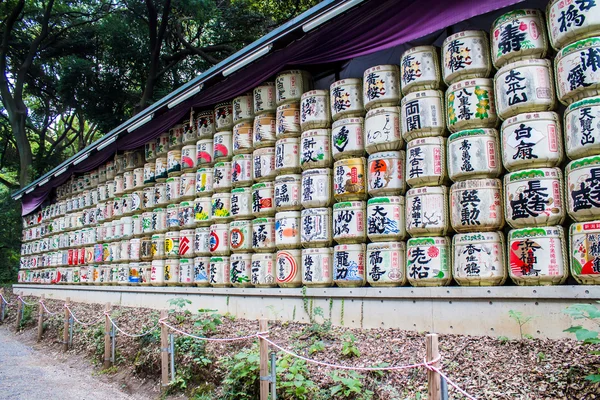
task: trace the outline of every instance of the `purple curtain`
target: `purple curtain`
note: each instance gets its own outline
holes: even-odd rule
[[[473,17],[519,3],[524,0],[457,0],[446,2],[435,0],[372,0],[343,15],[328,22],[285,47],[274,52],[213,86],[207,88],[197,95],[161,115],[114,143],[45,185],[37,188],[31,193],[23,196],[22,205],[22,215],[29,214],[42,204],[54,188],[65,182],[70,173],[81,173],[95,168],[113,155],[115,151],[134,149],[143,145],[149,140],[156,137],[183,118],[191,107],[211,107],[216,103],[229,100],[241,93],[247,92],[264,81],[269,79],[282,69],[293,66],[321,64],[351,59],[404,44]]]

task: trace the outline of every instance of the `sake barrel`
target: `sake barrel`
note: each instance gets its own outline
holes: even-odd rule
[[[155,161],[155,167],[154,178],[156,182],[163,182],[167,179],[168,175],[167,168],[168,165],[166,157],[158,157]]]
[[[479,78],[457,82],[451,85],[446,92],[446,118],[448,129],[452,132],[476,128],[496,128],[498,120],[494,98],[493,81],[490,79]]]
[[[169,258],[179,258],[180,240],[180,231],[169,231],[165,233],[164,249],[165,247],[165,256]]]
[[[304,248],[321,247],[331,246],[333,238],[332,233],[332,212],[330,208],[309,208],[301,211],[301,227],[300,231],[301,235],[301,243]]]
[[[342,202],[334,204],[333,209],[333,238],[338,244],[351,243],[360,243],[366,241],[366,217],[365,202],[361,201],[356,201],[352,202]]]
[[[132,228],[133,236],[136,237],[141,237],[143,234],[142,222],[143,222],[142,214],[138,212],[138,214],[132,216]]]
[[[301,247],[300,226],[300,217],[301,215],[299,211],[285,211],[275,213],[275,244],[278,249],[292,249]]]
[[[310,75],[308,72],[300,70],[287,70],[279,73],[276,77],[275,83],[276,87],[276,104],[279,106],[286,103],[299,102],[302,94],[308,91],[312,88],[312,80]]]
[[[254,252],[271,252],[275,250],[275,218],[271,217],[266,218],[257,218],[252,221],[252,244]]]
[[[211,110],[205,110],[196,113],[195,119],[196,129],[198,139],[205,139],[212,138],[216,131],[215,124],[215,113]]]
[[[389,196],[387,197],[377,197],[369,199],[367,203],[366,224],[366,231],[368,238],[372,241],[394,241],[403,240],[406,236],[405,211],[405,201],[404,197],[398,196]]]
[[[232,165],[231,179],[233,187],[241,187],[248,186],[252,185],[253,181],[252,177],[253,163],[253,156],[250,154],[238,154],[233,157],[231,165]]]
[[[555,67],[558,99],[564,104],[568,105],[574,102],[588,97],[600,95],[600,37],[594,37],[575,42],[565,47],[558,52],[554,63]]]
[[[551,0],[548,4],[546,10],[550,43],[554,49],[558,50],[568,44],[578,40],[600,35],[600,16],[598,12],[598,4],[594,1],[568,2],[556,0]]]
[[[546,33],[544,17],[543,13],[539,10],[533,9],[517,9],[509,12],[499,17],[493,22],[490,33],[491,39],[491,55],[494,66],[498,69],[507,63],[527,59],[541,59],[546,57],[548,46],[548,41]]]
[[[231,102],[223,102],[219,103],[215,106],[214,113],[215,126],[216,132],[223,131],[227,131],[232,129],[233,125],[233,111]]]
[[[362,91],[362,80],[355,78],[349,78],[334,82],[330,87],[330,99],[331,115],[334,121],[336,121],[342,118],[355,117],[360,117],[364,115],[364,111]]]
[[[416,138],[430,136],[441,136],[445,134],[446,120],[444,110],[444,94],[438,90],[424,90],[407,94],[401,101],[401,132],[403,139],[407,142]]]
[[[207,226],[211,224],[212,220],[212,197],[197,197],[194,201],[193,205],[194,209],[194,220],[197,226]]]
[[[591,222],[577,223],[572,224],[570,228],[570,271],[574,278],[581,284],[592,285],[600,283],[600,221],[589,221]]]
[[[485,78],[489,76],[492,66],[490,60],[488,36],[486,32],[477,30],[467,30],[449,36],[444,40],[442,48],[443,56],[443,77],[445,84],[450,85],[460,80],[476,78]]]
[[[501,175],[502,170],[502,166],[500,162],[500,149],[497,130],[493,129],[474,129],[457,132],[449,136],[447,147],[448,149],[448,173],[451,180],[456,181],[477,178],[495,178]]]
[[[181,150],[169,150],[167,158],[167,173],[168,177],[178,176],[182,173],[181,158]]]
[[[260,148],[274,146],[276,141],[276,113],[267,113],[262,115],[256,116],[254,120],[253,133],[253,144],[255,150]]]
[[[179,195],[180,200],[189,200],[194,198],[196,194],[196,172],[187,172],[182,174],[180,178]]]
[[[274,182],[263,182],[252,185],[252,210],[253,214],[257,217],[274,215],[275,211],[274,194]]]
[[[233,118],[233,123],[237,124],[242,121],[250,120],[250,121],[254,119],[254,111],[253,104],[254,100],[253,98],[253,94],[249,92],[241,95],[234,98],[232,102]]]
[[[213,142],[213,138],[207,139],[201,139],[196,142],[195,150],[196,164],[199,167],[205,167],[213,165],[213,157],[214,153]]]
[[[505,258],[505,249],[504,240],[502,232],[474,232],[454,235],[452,242],[453,254],[453,270],[452,274],[455,281],[462,286],[498,286],[503,284],[507,277]]]
[[[565,171],[567,183],[567,211],[570,217],[579,222],[596,220],[600,218],[600,156],[592,156],[573,161],[567,165]]]
[[[142,205],[142,209],[145,210],[150,210],[154,208],[156,204],[155,203],[155,188],[153,187],[147,187],[143,189]]]
[[[442,236],[449,232],[450,228],[450,222],[448,214],[448,188],[445,186],[432,186],[428,187],[414,188],[407,191],[406,196],[406,230],[412,236],[438,235]]]
[[[205,226],[203,227],[199,227],[195,229],[194,238],[194,254],[197,256],[210,256],[210,227]]]
[[[125,157],[124,161],[125,163],[125,171],[132,171],[136,168],[142,167],[144,163],[144,153],[140,150],[132,150],[130,151],[126,151],[124,155]],[[87,181],[85,187],[89,188],[91,186],[91,182]]]
[[[213,182],[214,178],[214,172],[213,168],[199,168],[196,173],[195,183],[196,185],[195,192],[198,197],[202,197],[211,196],[214,192]]]
[[[332,155],[334,160],[338,160],[346,158],[357,157],[364,155],[365,149],[365,142],[363,126],[364,124],[364,118],[344,118],[333,123],[331,132],[332,136]]]
[[[328,129],[315,129],[313,130],[309,130],[302,133],[300,145],[300,164],[303,170],[311,168],[326,168],[330,167],[332,163],[331,144],[331,131]]]
[[[405,151],[401,150],[399,151],[390,151],[371,154],[368,159],[368,192],[370,196],[395,195],[404,194],[406,189],[405,172],[405,168],[406,158]]]
[[[139,277],[141,286],[148,286],[151,284],[152,270],[152,263],[150,262],[143,262],[139,264],[140,266],[140,277]]]
[[[529,169],[511,173],[504,176],[505,202],[505,214],[506,222],[513,228],[521,228],[562,224],[565,217],[562,171],[558,168],[540,168],[538,169]]]
[[[193,248],[194,244],[194,240],[195,230],[193,229],[185,229],[180,231],[179,250],[179,257],[182,258],[193,257],[194,253],[194,249]]]
[[[244,188],[237,188],[232,190],[231,195],[231,215],[234,220],[243,219],[253,219],[252,206],[252,190],[249,186]]]
[[[167,231],[167,216],[166,209],[162,208],[155,208],[152,213],[152,217],[151,224],[152,222],[151,231],[154,232],[161,233]]]
[[[153,251],[156,255],[159,248],[162,249],[162,256],[158,255],[157,254],[156,259],[160,258],[164,258],[164,233],[161,239],[161,237],[157,235],[156,240],[156,247],[154,247],[154,234],[153,237],[146,236],[141,239],[140,248],[140,256],[141,260],[145,261],[149,261],[154,258]],[[155,249],[157,249],[155,253]]]
[[[446,138],[442,137],[427,137],[412,140],[407,145],[406,174],[406,183],[413,188],[418,187],[432,185],[439,185],[445,183],[448,179],[446,168]]]
[[[276,137],[277,139],[289,137],[297,137],[301,135],[300,114],[300,103],[291,103],[278,106],[276,113]]]
[[[231,251],[235,253],[240,252],[252,252],[252,222],[248,220],[237,220],[233,221],[229,224],[229,244]]]
[[[232,131],[219,131],[215,133],[213,140],[213,162],[226,161],[230,160],[233,155]]]
[[[210,226],[210,252],[212,256],[230,255],[229,242],[229,224],[214,224]]]
[[[124,153],[122,154],[115,154],[114,161],[115,171],[116,175],[124,174],[122,173],[125,172],[126,162],[125,155]],[[83,177],[79,177],[77,183],[77,190],[79,191],[83,189]]]
[[[274,253],[258,253],[252,255],[251,283],[256,287],[277,287],[274,274],[275,261],[276,261]]]
[[[209,282],[211,287],[231,287],[230,269],[230,264],[229,257],[210,257],[210,263],[209,274],[210,280]]]
[[[300,287],[302,284],[301,261],[302,250],[296,249],[288,249],[286,250],[279,250],[276,254],[276,281],[279,287],[285,288]]]
[[[262,82],[259,86],[255,87],[253,91],[254,107],[254,112],[256,116],[262,115],[270,112],[274,112],[276,108],[276,90],[274,82]]]
[[[124,178],[122,174],[118,175],[116,175],[114,181],[114,194],[115,196],[119,196],[123,194],[124,192]],[[74,209],[78,210],[82,208],[83,204],[83,203],[79,201],[80,199],[80,194],[78,194],[76,198],[77,199],[75,203]]]
[[[548,111],[555,109],[556,101],[553,81],[551,60],[542,59],[530,59],[511,63],[504,66],[495,74],[495,94],[497,115],[503,120],[523,112]]]
[[[158,206],[162,206],[168,204],[169,200],[169,197],[166,183],[158,183],[154,185],[155,191],[155,204]]]
[[[213,188],[214,192],[225,192],[230,191],[232,187],[232,183],[231,179],[232,175],[232,169],[231,162],[218,162],[214,164],[213,173]]]
[[[501,230],[504,225],[504,214],[502,208],[502,182],[498,179],[474,179],[454,183],[450,190],[450,216],[452,228],[457,232],[490,231],[494,231]]]
[[[509,276],[515,284],[530,286],[555,285],[564,283],[568,277],[566,246],[563,228],[559,226],[549,226],[545,227],[516,229],[509,231],[507,240],[508,244]]]
[[[387,242],[383,243],[371,243],[367,245],[366,260],[366,265],[367,281],[371,286],[378,287],[388,287],[401,286],[405,284],[407,279],[405,271],[406,267],[406,246],[404,242]]]
[[[275,148],[275,168],[279,174],[296,173],[301,171],[300,165],[299,154],[300,140],[297,138],[285,138],[277,140]]]
[[[212,220],[216,223],[221,223],[228,222],[231,218],[231,196],[229,192],[224,193],[217,193],[213,194],[212,199],[211,205],[212,213]]]
[[[400,61],[400,70],[401,86],[402,92],[405,96],[412,92],[427,89],[440,89],[441,85],[441,76],[439,56],[439,49],[433,46],[418,46],[406,50],[402,55]]]
[[[194,283],[194,264],[193,259],[189,258],[180,258],[179,263],[179,273],[178,280],[180,285],[187,286],[192,286]]]
[[[506,169],[512,172],[524,168],[549,167],[556,167],[560,165],[563,159],[563,151],[561,129],[558,115],[553,112],[542,112],[521,114],[506,120],[502,125],[502,153],[503,163]]]
[[[328,287],[333,286],[333,273],[332,269],[333,265],[333,249],[329,247],[322,248],[311,248],[302,250],[302,285],[309,287]]]
[[[166,285],[171,286],[175,286],[179,285],[179,281],[180,259],[167,259],[165,261],[164,278]]]
[[[101,184],[106,182],[106,164],[105,164],[98,166],[98,170],[97,168],[98,174],[98,183]],[[59,199],[65,197],[63,196],[59,196]],[[59,191],[61,190],[57,188],[58,192]]]
[[[198,162],[196,150],[196,145],[187,145],[182,147],[181,154],[181,160],[180,162],[182,171],[194,170],[198,167]]]
[[[364,71],[363,78],[363,103],[366,110],[376,107],[380,107],[397,106],[400,99],[400,90],[399,67],[396,65],[376,65]]]
[[[255,181],[260,182],[270,180],[272,180],[277,176],[277,172],[275,168],[275,147],[267,147],[258,149],[253,152],[253,177]]]
[[[243,121],[234,125],[232,142],[233,144],[233,154],[243,154],[252,153],[253,149],[253,121]]]
[[[184,129],[183,124],[178,124],[169,129],[169,152],[176,149],[180,149],[183,145],[183,137]]]
[[[334,247],[333,260],[333,280],[336,285],[340,287],[357,287],[364,286],[366,282],[365,269],[365,262],[366,244],[341,244]]]
[[[113,180],[116,173],[115,166],[115,164],[113,160],[107,160],[105,164],[106,166],[106,179],[109,180]]]
[[[364,130],[366,134],[365,150],[370,154],[375,152],[397,150],[401,149],[404,145],[400,130],[400,126],[399,119],[400,111],[399,107],[379,107],[369,111],[366,116],[364,122]]]
[[[252,259],[252,254],[248,253],[238,253],[230,256],[230,281],[234,287],[252,287],[251,279]]]
[[[135,168],[133,172],[133,182],[134,190],[137,189],[141,189],[145,186],[144,179],[144,168]],[[94,190],[93,188],[92,191]]]
[[[597,121],[600,121],[600,97],[592,97],[572,103],[566,110],[564,114],[564,121],[566,148],[567,156],[571,159],[577,159],[585,156],[600,155],[600,127],[597,126]]]
[[[413,286],[446,286],[450,284],[452,280],[452,275],[450,255],[450,239],[443,236],[441,237],[428,237],[412,238],[407,241],[406,250],[406,271],[408,282]]]
[[[167,178],[166,183],[166,199],[168,203],[180,201],[181,181],[181,177],[177,176],[175,177],[171,177]]]
[[[115,282],[119,285],[128,285],[129,283],[129,264],[125,263],[121,263],[116,266],[117,270],[117,282]],[[78,268],[77,271],[79,270]]]
[[[150,282],[152,286],[163,286],[165,283],[164,274],[165,276],[165,260],[152,260],[151,278]]]
[[[128,284],[135,286],[141,283],[140,274],[140,264],[136,262],[134,263],[130,263],[129,266],[128,276],[129,276]]]
[[[312,90],[302,94],[301,99],[300,123],[302,131],[310,129],[328,128],[330,125],[331,117],[329,101],[329,90]]]
[[[193,259],[194,265],[194,274],[193,281],[194,285],[200,287],[204,287],[209,286],[209,280],[208,273],[210,266],[210,257],[196,257]]]
[[[339,160],[334,163],[333,174],[333,187],[334,197],[336,201],[366,200],[367,197],[365,168],[366,166],[366,158],[354,158]]]
[[[167,157],[168,152],[169,148],[169,132],[165,132],[157,137],[156,140],[156,156],[159,157]]]

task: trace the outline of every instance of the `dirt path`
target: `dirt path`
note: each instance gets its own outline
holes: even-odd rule
[[[117,384],[104,382],[94,375],[92,366],[79,362],[70,362],[57,355],[56,357],[37,350],[33,347],[22,342],[19,337],[5,327],[0,327],[0,399],[47,400],[74,400],[95,399],[128,400],[147,399],[147,396],[140,397],[136,395],[132,396],[121,391]]]

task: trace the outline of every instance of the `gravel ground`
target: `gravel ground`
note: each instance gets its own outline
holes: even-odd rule
[[[93,370],[91,365],[86,366],[80,362],[63,359],[42,353],[31,346],[20,341],[20,337],[8,331],[6,327],[0,327],[0,399],[41,399],[50,400],[54,399],[69,400],[101,399],[130,400],[145,398],[128,395],[120,391],[116,385],[103,382],[93,375]]]

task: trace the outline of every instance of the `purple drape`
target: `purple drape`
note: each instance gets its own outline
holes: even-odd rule
[[[104,162],[118,150],[127,150],[139,147],[151,139],[157,136],[182,119],[191,107],[207,107],[219,102],[229,100],[237,95],[248,91],[286,67],[327,63],[355,58],[400,45],[473,17],[518,3],[524,0],[458,0],[443,2],[436,0],[371,0],[343,15],[328,22],[282,49],[277,50],[225,79],[213,86],[207,88],[194,97],[154,119],[149,123],[126,135],[113,144],[41,187],[36,188],[32,193],[23,196],[22,206],[23,215],[29,214],[42,204],[54,188],[65,182],[70,173],[79,173],[89,171]]]

